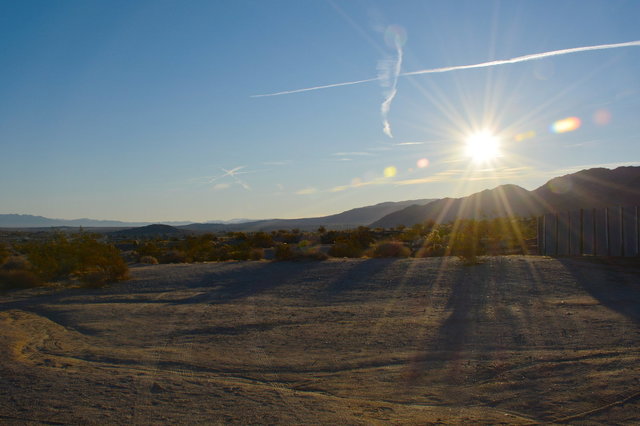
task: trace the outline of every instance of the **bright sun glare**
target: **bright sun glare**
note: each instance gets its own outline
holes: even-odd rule
[[[487,131],[482,131],[468,136],[465,142],[465,151],[467,156],[477,163],[485,163],[495,159],[500,155],[499,148],[499,140],[497,136]]]

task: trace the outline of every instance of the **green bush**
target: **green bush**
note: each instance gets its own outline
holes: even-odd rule
[[[377,258],[388,258],[405,257],[409,257],[412,251],[407,247],[400,241],[387,241],[385,242],[380,242],[374,245],[374,246],[369,252],[369,256]]]

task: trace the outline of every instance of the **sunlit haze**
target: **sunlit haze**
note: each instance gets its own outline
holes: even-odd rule
[[[130,221],[196,221],[320,216],[387,201],[461,196],[510,182],[532,190],[553,177],[588,168],[640,165],[640,2],[626,1],[315,1],[79,1],[54,2],[25,0],[0,2],[1,71],[0,86],[0,214],[17,213],[69,219],[86,217]]]

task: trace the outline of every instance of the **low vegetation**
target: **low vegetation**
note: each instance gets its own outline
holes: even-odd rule
[[[101,237],[84,232],[70,236],[60,233],[47,233],[45,237],[34,238],[9,245],[0,244],[0,289],[25,288],[52,282],[64,282],[91,287],[98,287],[110,282],[126,279],[128,274],[127,262],[137,262],[142,264],[273,260],[277,261],[324,260],[330,257],[343,258],[358,258],[362,257],[389,258],[457,256],[466,264],[477,264],[481,256],[507,254],[525,254],[531,251],[531,242],[535,237],[535,219],[500,218],[489,220],[462,220],[449,224],[436,224],[431,221],[409,227],[401,226],[391,229],[360,227],[350,230],[326,230],[323,226],[315,232],[304,232],[296,229],[269,232],[190,235],[179,237],[118,241],[116,245],[108,244],[108,236]]]
[[[255,233],[233,232],[218,235],[210,234],[188,236],[180,238],[134,241],[133,259],[141,263],[154,264],[149,258],[154,258],[160,263],[182,263],[220,261],[260,260],[265,259],[278,261],[312,259],[323,260],[329,257],[344,258],[377,257],[420,257],[457,256],[469,264],[477,263],[479,256],[490,255],[528,253],[527,242],[535,238],[535,219],[503,218],[490,220],[461,220],[451,224],[438,225],[431,221],[409,227],[400,226],[394,229],[373,229],[363,226],[350,230],[327,230],[322,226],[315,232],[303,232],[297,229]]]
[[[29,288],[53,282],[68,283],[85,287],[100,287],[108,283],[126,279],[128,275],[128,267],[119,250],[112,245],[101,242],[96,235],[81,232],[71,237],[58,233],[53,233],[46,241],[36,241],[13,245],[12,250],[16,253],[4,259],[0,268],[0,289]]]

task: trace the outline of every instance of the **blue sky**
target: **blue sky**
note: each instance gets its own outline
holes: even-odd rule
[[[597,1],[247,1],[0,1],[0,213],[36,214],[51,217],[155,221],[318,216],[385,201],[465,195],[511,182],[532,190],[555,176],[595,166],[640,165],[640,45],[572,53],[512,64],[405,77],[394,73],[480,63],[563,49],[640,41],[640,1]],[[465,155],[465,139],[481,130],[500,141],[500,156],[482,164]],[[253,96],[378,77],[382,79],[359,84],[267,97]],[[552,123],[572,117],[580,119],[577,128],[557,134],[551,130]],[[385,99],[390,100],[387,114],[380,112]],[[393,138],[382,130],[387,119]]]

